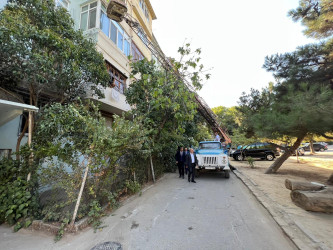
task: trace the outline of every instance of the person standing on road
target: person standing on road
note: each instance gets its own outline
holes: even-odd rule
[[[188,149],[187,148],[187,147],[184,148],[185,158],[185,173],[187,176],[188,172],[188,167],[186,163],[186,158],[189,153]]]
[[[186,164],[188,167],[188,181],[190,182],[196,183],[195,179],[194,181],[195,175],[195,167],[197,166],[198,162],[196,155],[194,152],[194,151],[191,147],[190,152],[186,157]]]
[[[179,172],[179,178],[183,178],[184,180],[184,166],[186,158],[185,153],[183,150],[183,147],[180,147],[180,149],[176,154],[175,159],[176,157],[176,162],[178,166]]]

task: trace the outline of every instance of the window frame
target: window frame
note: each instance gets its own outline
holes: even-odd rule
[[[100,22],[100,29],[115,45],[118,49],[122,51],[122,52],[125,56],[129,56],[132,54],[131,51],[131,39],[130,37],[121,25],[113,20],[111,20],[107,17],[106,12],[106,8],[102,5],[101,9]],[[102,28],[103,28],[102,23],[102,14],[104,14],[109,21],[109,27],[108,34],[105,34],[105,33]],[[113,41],[112,36],[112,32],[114,26],[116,30],[116,41]],[[120,49],[119,42],[119,35],[122,35],[122,41],[121,45],[122,45]],[[125,40],[127,41],[129,45],[128,50],[129,51],[125,50]],[[126,53],[127,51],[128,53],[128,54]]]
[[[146,18],[146,19],[149,24],[150,19],[149,10],[145,2],[145,0],[139,0],[139,5],[143,13]]]
[[[109,87],[111,88],[115,88],[119,93],[124,94],[127,88],[127,84],[126,83],[128,78],[121,72],[109,62],[105,60],[107,70],[110,76],[110,82],[111,82]],[[116,86],[112,86],[113,83]]]
[[[80,30],[84,31],[90,30],[91,29],[96,28],[98,19],[97,21],[98,14],[97,16],[98,10],[98,1],[92,1],[90,2],[80,6]],[[95,25],[94,27],[90,28],[89,29],[90,19],[90,13],[92,10],[96,10]],[[82,29],[82,14],[85,14],[83,13],[88,13],[87,19],[86,28],[85,30]],[[88,7],[88,9],[84,11],[83,10],[84,7]],[[91,7],[92,4],[96,4],[96,6]]]
[[[145,57],[141,51],[135,43],[133,40],[131,44],[132,60],[135,61],[140,61],[144,59]],[[139,58],[135,58],[135,54],[133,53],[138,52],[140,53],[135,53],[139,55]]]

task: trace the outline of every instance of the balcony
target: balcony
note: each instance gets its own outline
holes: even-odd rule
[[[117,22],[121,22],[127,12],[127,8],[126,1],[124,0],[111,0],[108,5],[107,8],[107,14],[108,18],[109,18],[116,21]]]

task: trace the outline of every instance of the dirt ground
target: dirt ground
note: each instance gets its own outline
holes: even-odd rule
[[[290,157],[275,174],[268,175],[263,173],[270,166],[272,162],[261,160],[257,160],[254,164],[255,168],[250,168],[249,164],[245,161],[241,162],[231,160],[231,164],[257,184],[258,187],[283,209],[295,222],[304,233],[311,237],[313,241],[321,243],[329,249],[333,249],[333,214],[329,214],[314,212],[308,212],[298,207],[291,201],[290,194],[290,190],[286,189],[284,183],[286,179],[305,181],[317,182],[325,184],[326,181],[333,171],[333,146],[329,146],[329,150],[312,155],[308,152],[303,156],[299,157],[298,163],[296,157]]]

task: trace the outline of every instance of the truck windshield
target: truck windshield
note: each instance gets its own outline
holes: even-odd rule
[[[202,143],[199,145],[199,149],[221,149],[221,144],[217,142],[218,143]]]

